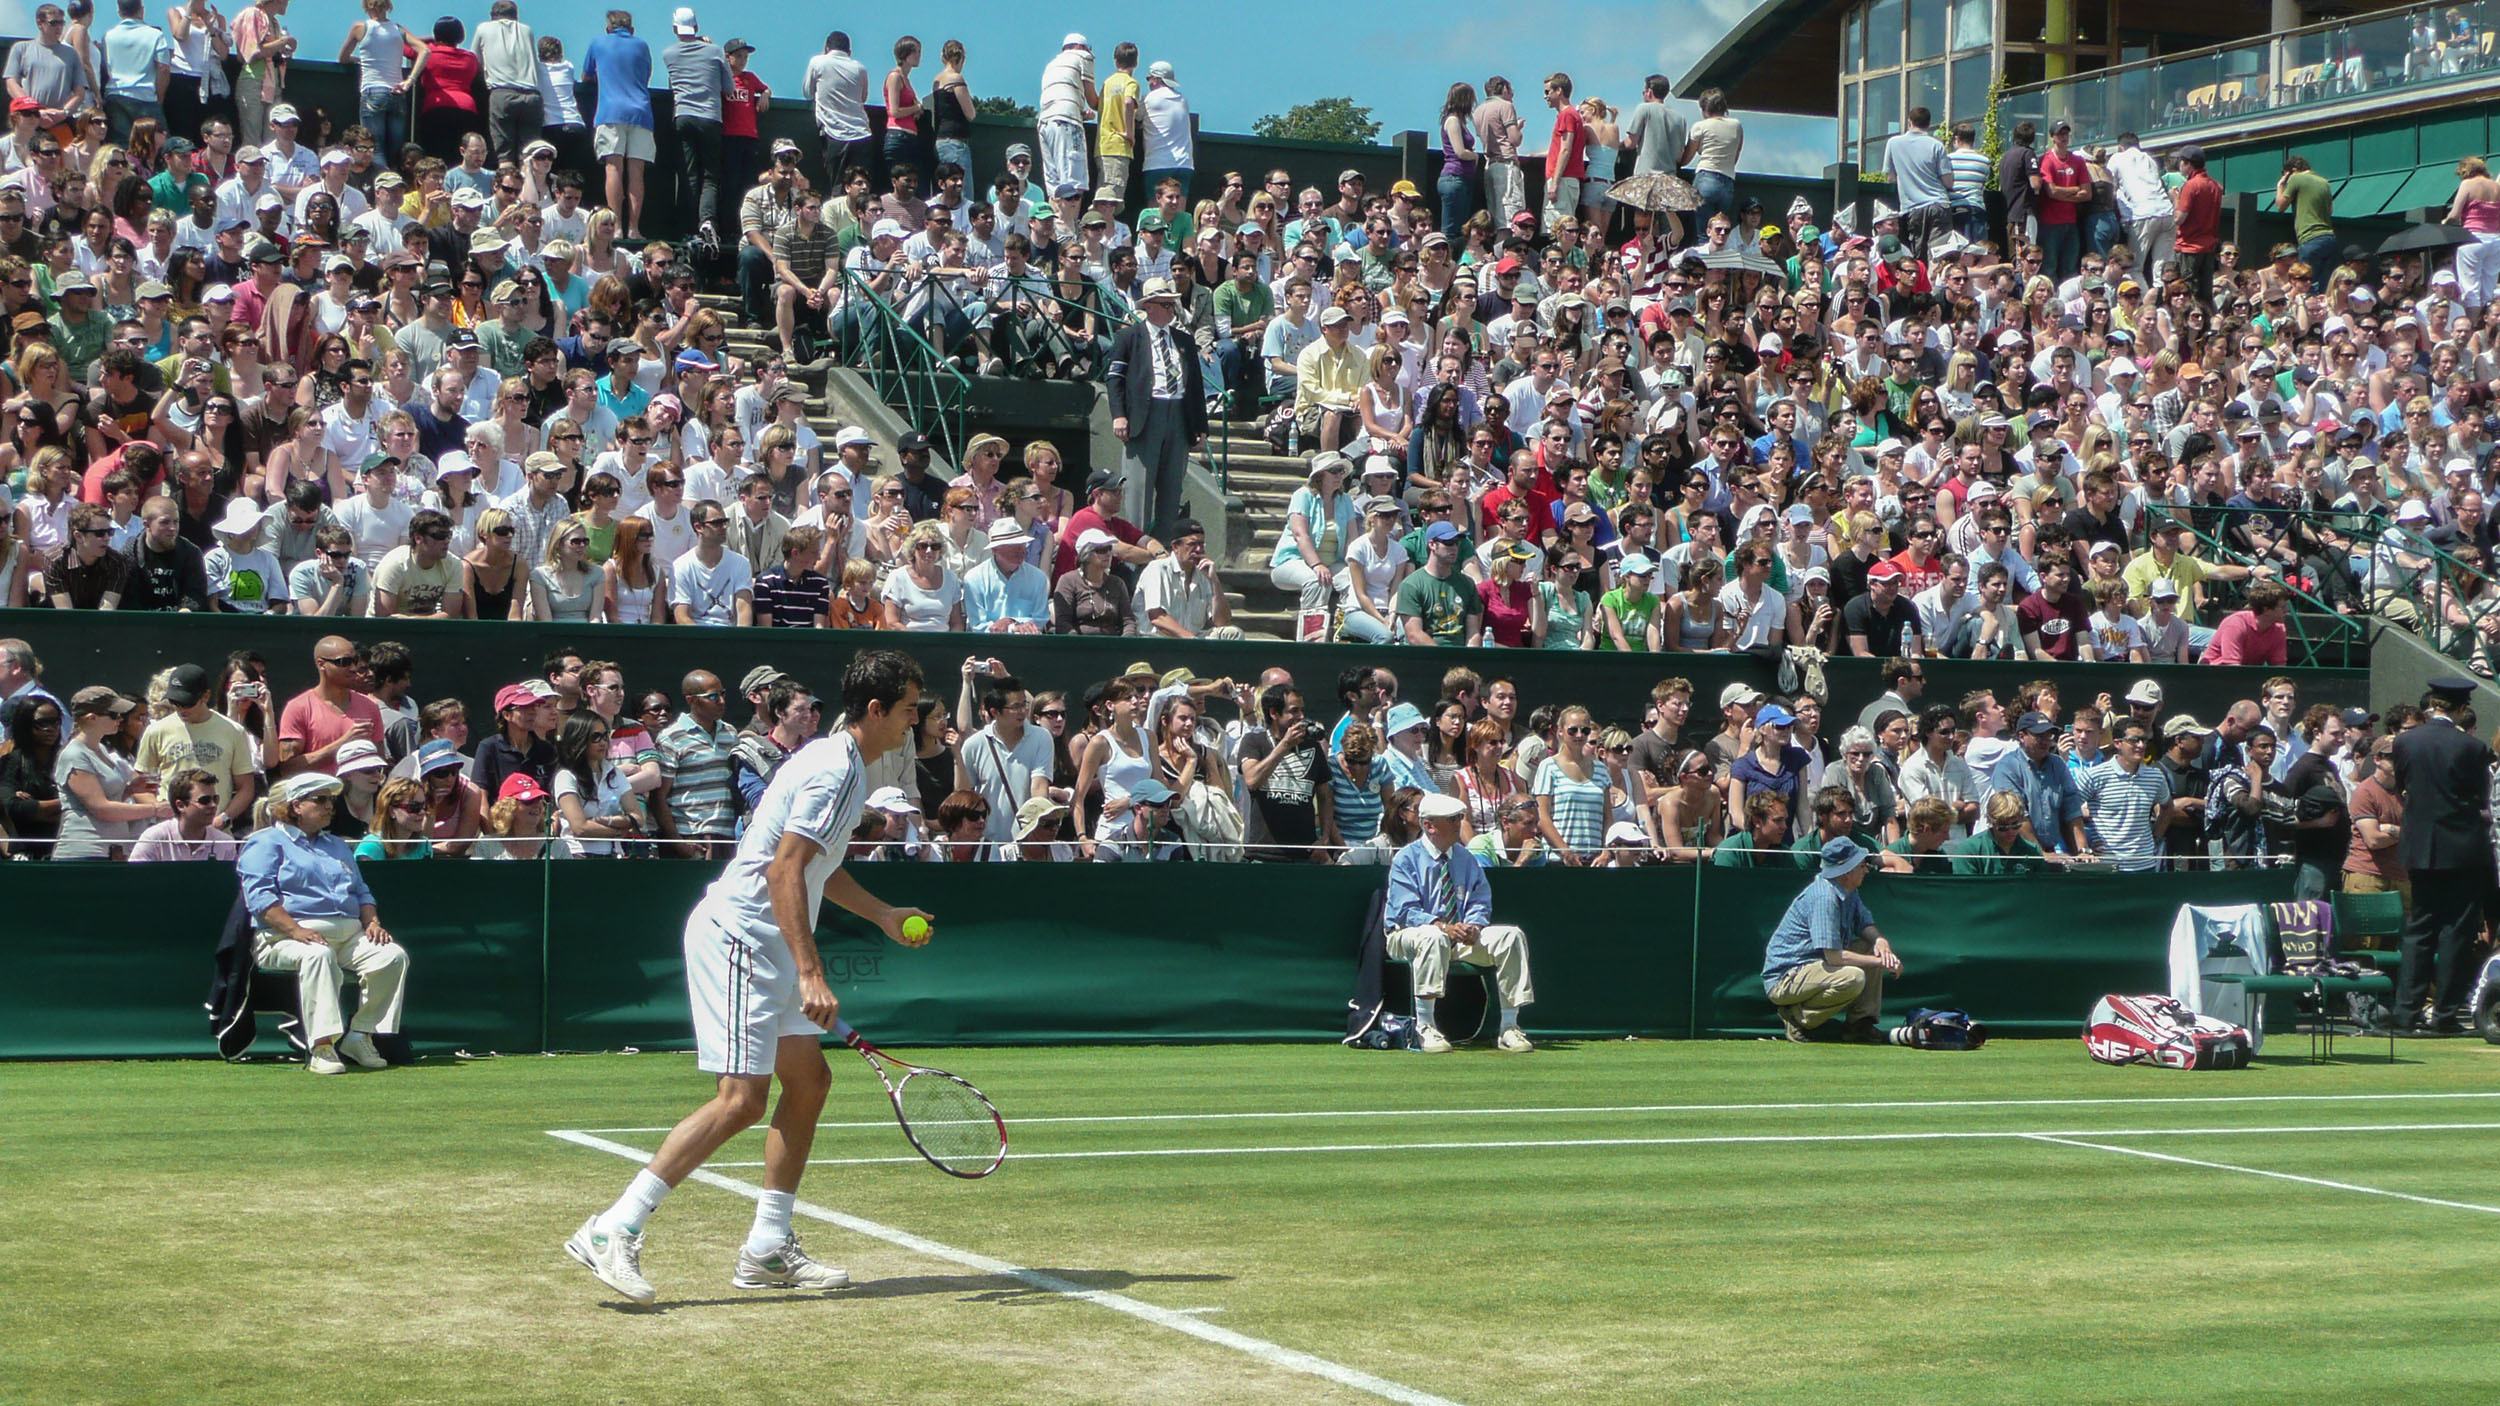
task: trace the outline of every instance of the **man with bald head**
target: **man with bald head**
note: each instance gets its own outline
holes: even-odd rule
[[[669,785],[667,806],[680,857],[711,858],[726,854],[738,831],[738,795],[732,783],[732,761],[738,733],[724,721],[729,697],[720,678],[708,671],[696,670],[682,679],[683,711],[656,739],[662,768]]]
[[[288,701],[280,715],[278,756],[270,770],[279,776],[304,771],[334,774],[336,753],[349,742],[362,741],[379,746],[385,726],[378,704],[362,690],[369,677],[363,653],[350,639],[325,635],[313,649],[316,685]]]

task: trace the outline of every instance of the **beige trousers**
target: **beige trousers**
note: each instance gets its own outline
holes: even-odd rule
[[[1456,944],[1436,926],[1419,926],[1396,930],[1387,935],[1386,952],[1410,964],[1413,992],[1417,997],[1437,999],[1445,993],[1447,974],[1453,959],[1494,968],[1502,1006],[1515,1010],[1534,1003],[1526,939],[1521,929],[1510,925],[1490,925],[1483,928],[1476,943]]]
[[[327,939],[320,945],[297,942],[264,929],[257,933],[256,964],[261,970],[294,972],[297,978],[300,1009],[307,1039],[316,1045],[339,1037],[348,1027],[341,1014],[341,993],[348,974],[362,982],[363,997],[352,1026],[358,1033],[387,1033],[398,1030],[407,962],[406,948],[396,943],[378,944],[364,937],[358,920],[317,916],[296,921]]]
[[[1850,966],[1835,966],[1819,959],[1786,972],[1769,990],[1769,998],[1785,1018],[1805,1029],[1815,1029],[1844,1008],[1852,1019],[1876,1019],[1881,1012],[1883,972],[1878,969]],[[1850,951],[1871,950],[1871,944],[1851,943]]]

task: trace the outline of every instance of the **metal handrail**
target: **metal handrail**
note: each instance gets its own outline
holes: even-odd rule
[[[2500,640],[2488,652],[2468,641],[2467,649],[2453,648],[2446,637],[2450,626],[2431,615],[2429,586],[2435,587],[2443,600],[2473,582],[2471,604],[2479,608],[2468,611],[2477,627],[2483,619],[2500,617],[2500,593],[2491,570],[2467,564],[2418,533],[2409,533],[2395,545],[2402,552],[2427,559],[2425,571],[2404,594],[2415,602],[2420,624],[2412,632],[2436,652],[2481,666],[2476,670],[2500,668]],[[2367,544],[2368,554],[2374,556],[2385,546],[2396,525],[2378,515],[2304,511],[2293,515],[2326,521],[2340,534]],[[2391,629],[2405,627],[2380,615],[2379,622]]]
[[[2328,663],[2323,657],[2331,646],[2347,656],[2353,646],[2368,643],[2368,627],[2364,618],[2339,611],[2336,607],[2280,571],[2280,563],[2251,556],[2227,540],[2199,529],[2189,512],[2154,503],[2145,510],[2150,528],[2176,523],[2201,550],[2190,552],[2201,560],[2270,571],[2274,580],[2297,602],[2305,607],[2288,612],[2287,632],[2299,650],[2299,661],[2306,667],[2322,667]],[[2287,519],[2302,517],[2322,518],[2329,515],[2307,514],[2288,510],[2272,515]],[[2347,526],[2332,525],[2339,535],[2350,535]]]
[[[970,380],[923,336],[857,270],[846,267],[841,271],[845,300],[860,299],[873,309],[854,345],[844,347],[837,337],[833,355],[843,364],[859,372],[882,399],[921,432],[943,447],[949,462],[961,462],[971,391]]]

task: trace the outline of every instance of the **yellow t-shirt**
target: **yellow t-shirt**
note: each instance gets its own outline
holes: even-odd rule
[[[170,781],[175,772],[196,767],[215,776],[220,807],[232,799],[235,780],[252,776],[256,769],[250,736],[240,725],[218,713],[210,712],[198,725],[189,724],[177,713],[170,713],[152,722],[142,735],[134,759],[135,768],[156,776],[162,784]]]
[[[1141,95],[1138,81],[1134,74],[1116,71],[1100,86],[1099,131],[1099,155],[1106,157],[1133,157],[1135,152],[1130,135],[1133,128]]]
[[[2129,561],[2122,573],[2131,600],[2146,600],[2149,596],[2151,583],[2156,579],[2167,578],[2177,586],[2183,610],[2194,595],[2194,589],[2207,573],[2206,564],[2183,552],[2174,554],[2167,568],[2163,567],[2149,549]]]

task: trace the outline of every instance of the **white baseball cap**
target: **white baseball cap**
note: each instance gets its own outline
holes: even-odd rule
[[[673,31],[680,36],[690,36],[698,32],[699,26],[695,11],[690,7],[681,6],[674,10],[671,22]]]

